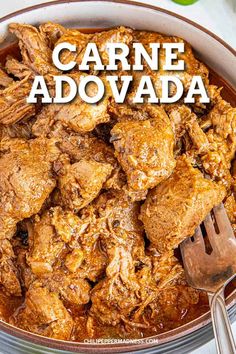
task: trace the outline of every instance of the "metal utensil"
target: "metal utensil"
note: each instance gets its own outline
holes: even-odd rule
[[[227,283],[234,278],[236,271],[236,240],[229,219],[222,203],[213,209],[211,214],[208,214],[202,225],[197,228],[193,237],[183,241],[180,246],[187,281],[193,287],[207,292],[208,294],[213,326],[218,354],[236,354],[236,347],[233,336],[225,305],[224,296],[224,290]],[[211,246],[211,253],[204,240],[203,231],[205,231]]]

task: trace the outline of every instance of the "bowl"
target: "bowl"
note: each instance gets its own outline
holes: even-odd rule
[[[236,93],[234,89],[236,85],[236,52],[222,40],[204,28],[193,22],[178,15],[157,7],[129,1],[95,0],[61,0],[34,6],[14,13],[4,17],[0,20],[0,36],[1,40],[0,51],[2,56],[6,47],[10,48],[13,38],[8,34],[7,27],[12,22],[18,22],[36,25],[48,21],[58,22],[67,27],[88,28],[108,28],[120,25],[128,26],[136,29],[149,30],[182,37],[192,45],[198,58],[210,67],[213,80],[224,87],[223,94],[230,101],[232,105],[236,105]],[[1,350],[5,353],[69,353],[119,353],[123,352],[150,353],[186,353],[202,345],[213,337],[209,312],[183,326],[156,336],[150,337],[144,341],[133,343],[101,344],[95,343],[84,343],[56,340],[36,335],[14,327],[0,320],[0,340]],[[232,290],[228,296],[226,302],[232,320],[236,317],[236,290]]]

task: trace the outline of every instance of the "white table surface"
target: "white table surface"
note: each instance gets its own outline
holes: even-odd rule
[[[217,35],[233,47],[236,48],[236,0],[200,0],[195,4],[188,6],[182,6],[174,3],[170,0],[139,0],[139,1],[164,8],[188,18],[205,27]],[[10,13],[29,6],[46,2],[48,0],[1,0],[0,11],[0,18]],[[216,354],[216,351],[213,339],[212,341],[191,353],[192,354]],[[233,326],[233,331],[236,338],[236,322]]]

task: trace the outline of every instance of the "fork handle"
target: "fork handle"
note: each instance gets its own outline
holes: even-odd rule
[[[226,308],[224,297],[224,289],[220,289],[217,293],[208,293],[209,302],[211,311],[211,315],[217,350],[219,354],[236,354],[236,347],[231,327]]]

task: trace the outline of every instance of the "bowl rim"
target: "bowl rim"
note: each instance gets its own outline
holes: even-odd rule
[[[208,311],[199,317],[177,328],[160,334],[144,338],[146,339],[157,339],[158,343],[133,344],[131,345],[125,343],[113,344],[95,344],[80,342],[67,341],[49,338],[32,333],[19,328],[0,320],[0,330],[14,337],[30,343],[56,349],[77,352],[78,349],[85,353],[108,353],[111,349],[113,353],[128,352],[145,349],[174,341],[182,338],[197,331],[202,328],[207,326],[211,321],[210,312]],[[88,3],[92,2],[103,3],[116,3],[124,5],[130,5],[134,7],[142,7],[166,14],[187,23],[205,33],[221,44],[224,48],[232,53],[236,58],[236,50],[222,39],[208,29],[185,17],[173,12],[154,5],[142,3],[137,1],[129,0],[53,0],[55,1],[46,2],[21,9],[6,15],[0,18],[0,25],[4,22],[16,16],[42,8],[63,4],[76,3]],[[226,298],[226,303],[228,308],[236,305],[236,289]],[[180,327],[183,331],[179,331]]]

